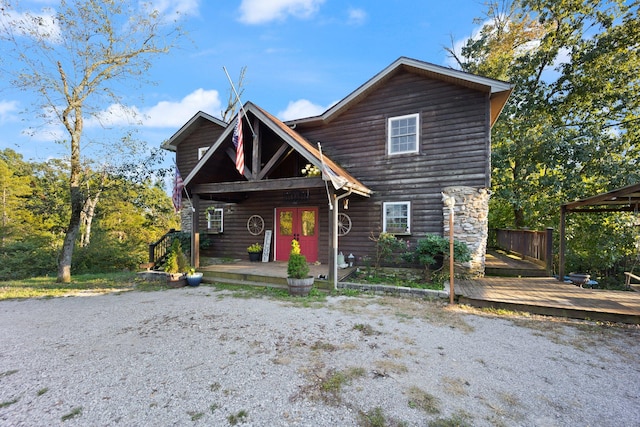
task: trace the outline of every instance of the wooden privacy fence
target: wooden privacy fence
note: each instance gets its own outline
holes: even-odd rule
[[[496,229],[496,241],[499,248],[518,255],[524,259],[536,263],[545,267],[549,275],[552,274],[553,244],[553,228],[548,228],[543,231],[512,229]]]

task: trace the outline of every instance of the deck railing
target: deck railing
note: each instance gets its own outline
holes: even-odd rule
[[[155,268],[166,258],[172,243],[174,236],[181,232],[171,229],[166,233],[157,241],[149,244],[149,263],[153,264],[153,268]]]
[[[515,229],[496,229],[496,241],[499,248],[517,255],[525,259],[546,267],[548,274],[552,275],[553,245],[553,228],[548,228],[542,231]]]

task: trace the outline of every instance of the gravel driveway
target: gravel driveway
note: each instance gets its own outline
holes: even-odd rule
[[[640,426],[640,330],[632,327],[614,327],[538,318],[495,317],[435,302],[385,296],[329,297],[325,302],[308,304],[234,293],[205,286],[162,291],[0,302],[0,426],[98,426],[241,425],[264,426],[380,426],[468,425],[477,426]]]

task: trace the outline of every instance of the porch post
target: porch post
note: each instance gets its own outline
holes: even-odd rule
[[[564,281],[565,270],[565,266],[566,232],[565,228],[566,214],[566,205],[562,205],[561,208],[560,218],[559,239],[559,281]]]
[[[335,244],[333,236],[334,224],[334,217],[333,215],[335,207],[333,203],[329,206],[334,206],[333,208],[330,207],[328,214],[328,229],[330,234],[330,238],[328,239],[329,257],[329,262],[328,264],[329,268],[328,275],[328,279],[334,284],[334,264],[335,266],[337,256],[334,255],[334,247],[337,253],[337,248]],[[335,194],[329,196],[335,200]]]
[[[192,224],[191,228],[192,232],[191,239],[191,265],[195,268],[199,268],[199,232],[198,215],[200,208],[199,204],[200,199],[198,194],[193,194],[192,203]]]

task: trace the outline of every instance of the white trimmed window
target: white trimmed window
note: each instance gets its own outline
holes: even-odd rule
[[[418,153],[419,129],[419,114],[414,114],[388,118],[388,154],[393,155],[393,154]]]
[[[383,231],[394,234],[410,234],[410,219],[411,207],[410,202],[385,202],[383,205]]]
[[[199,148],[198,149],[198,160],[199,160],[205,155],[207,151],[210,147],[201,147]]]
[[[222,208],[208,208],[207,211],[207,227],[209,232],[214,233],[223,233],[223,222],[224,212]]]

